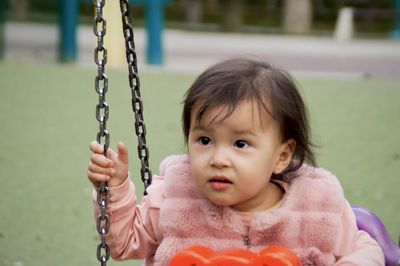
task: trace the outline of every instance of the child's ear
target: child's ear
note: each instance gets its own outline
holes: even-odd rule
[[[273,172],[275,174],[279,174],[283,172],[290,163],[292,159],[296,146],[296,141],[292,139],[289,139],[280,146],[280,152],[278,160],[275,168]]]

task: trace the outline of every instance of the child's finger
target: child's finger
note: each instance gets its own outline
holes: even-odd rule
[[[113,161],[107,158],[102,154],[93,153],[90,158],[90,162],[94,164],[104,168],[108,168],[113,166]]]
[[[110,179],[111,178],[107,175],[100,174],[91,172],[89,169],[87,173],[88,178],[95,186],[99,186],[100,184],[100,183],[109,181]]]
[[[115,174],[115,169],[111,168],[107,168],[101,167],[98,165],[91,162],[89,164],[88,170],[93,173],[107,175],[111,177]]]
[[[102,144],[100,144],[96,141],[92,141],[89,147],[92,152],[94,153],[103,154],[104,149],[104,145]],[[111,158],[114,152],[110,147],[107,150],[107,157],[110,158]]]
[[[126,165],[128,162],[129,157],[128,154],[128,149],[126,145],[122,142],[119,142],[117,146],[118,150],[118,156],[121,162],[125,163]]]
[[[89,147],[91,152],[96,153],[103,153],[104,147],[104,145],[100,144],[96,141],[92,141]]]

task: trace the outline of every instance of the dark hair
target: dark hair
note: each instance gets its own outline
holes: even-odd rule
[[[214,107],[225,105],[228,109],[223,118],[229,117],[240,102],[248,100],[254,100],[274,119],[278,122],[282,142],[291,139],[296,140],[296,147],[294,153],[293,160],[284,172],[285,173],[297,170],[304,162],[315,165],[315,158],[312,148],[313,146],[310,140],[310,131],[306,107],[299,93],[294,81],[288,73],[265,62],[248,59],[238,59],[227,60],[210,67],[201,74],[194,82],[185,95],[184,105],[182,117],[183,129],[185,140],[187,144],[191,123],[192,111],[197,108],[196,120],[200,120],[206,111]]]

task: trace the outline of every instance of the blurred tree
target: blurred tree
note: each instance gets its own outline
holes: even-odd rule
[[[285,0],[283,10],[283,32],[290,34],[306,34],[310,32],[311,28],[312,20],[313,16],[312,7],[312,0]]]
[[[219,9],[224,13],[220,15],[222,16],[222,22],[221,27],[223,31],[239,31],[241,28],[243,24],[244,2],[244,0],[220,0],[221,6],[224,8]]]
[[[184,13],[184,18],[189,27],[192,27],[202,22],[203,10],[203,1],[201,0],[181,0],[181,6],[183,7]]]
[[[8,3],[9,3],[10,11],[11,14],[10,17],[14,18],[14,19],[19,21],[26,20],[28,17],[30,6],[30,1],[28,0],[9,0]],[[5,0],[0,0],[3,1]]]

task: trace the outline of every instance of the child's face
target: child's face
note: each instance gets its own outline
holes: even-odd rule
[[[269,208],[276,203],[276,199],[282,197],[280,189],[274,184],[270,182],[271,173],[279,173],[284,170],[290,161],[293,153],[293,141],[281,142],[277,123],[272,119],[252,101],[246,101],[239,104],[232,114],[224,120],[220,121],[226,110],[225,106],[217,107],[207,111],[198,123],[195,118],[196,110],[193,111],[188,141],[188,149],[192,172],[199,190],[211,201],[218,205],[229,206],[239,211],[247,212],[264,210]]]

